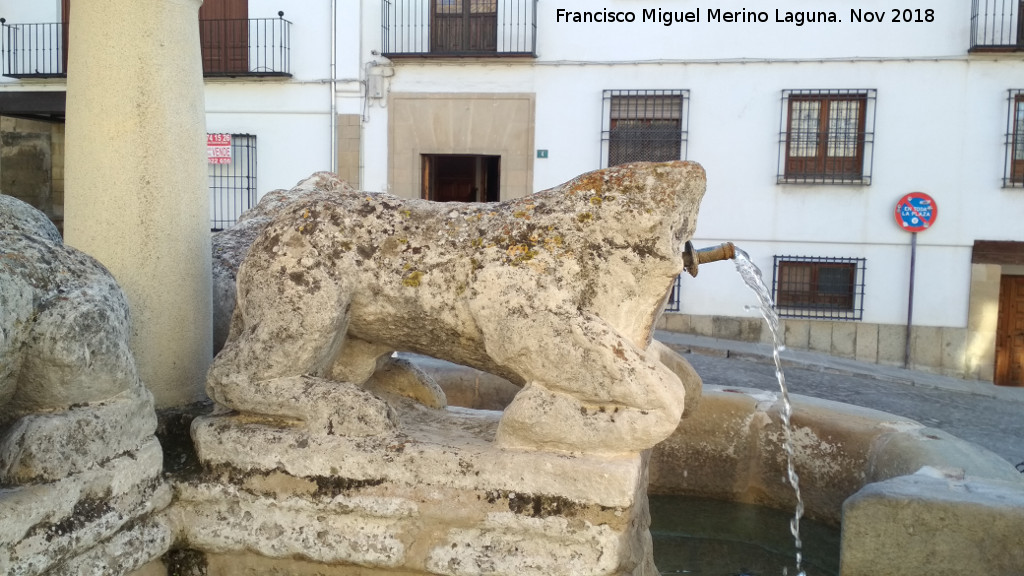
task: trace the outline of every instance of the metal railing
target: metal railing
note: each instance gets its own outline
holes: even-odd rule
[[[675,278],[671,291],[664,310],[666,312],[681,312],[681,275]]]
[[[1005,137],[1005,160],[1003,180],[1003,188],[1017,188],[1024,187],[1024,89],[1009,89],[1008,94],[1009,107],[1007,123],[1007,131]]]
[[[256,135],[248,134],[231,134],[231,154],[227,162],[210,163],[208,169],[208,184],[210,195],[210,219],[211,231],[219,231],[233,226],[241,214],[255,205],[257,193],[256,185],[257,161]]]
[[[1013,51],[1024,50],[1024,20],[1021,16],[1024,11],[1024,0],[973,0],[972,5],[970,47],[972,51]]]
[[[199,20],[204,76],[210,77],[227,76],[290,76],[290,32],[291,22],[283,18],[283,12],[278,12],[278,18]],[[8,24],[1,17],[2,41],[3,75],[15,78],[45,78],[66,77],[67,53],[67,24],[61,22],[51,23]]]
[[[536,56],[536,0],[382,0],[382,54],[387,57],[404,56],[471,56],[475,57]]]
[[[49,78],[66,76],[66,55],[64,49],[66,30],[62,22],[52,23],[6,24],[6,19],[0,18],[2,33],[3,75],[16,78]]]
[[[199,20],[204,76],[210,77],[223,76],[290,76],[290,32],[291,22],[283,18],[283,11],[278,13],[278,18]]]

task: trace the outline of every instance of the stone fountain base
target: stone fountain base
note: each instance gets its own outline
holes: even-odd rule
[[[321,563],[439,574],[532,574],[655,575],[646,494],[647,455],[605,456],[502,449],[492,443],[501,413],[452,408],[442,411],[406,403],[400,405],[401,428],[394,433],[368,437],[310,435],[305,429],[235,415],[202,417],[193,423],[192,435],[205,471],[200,480],[179,484],[174,512],[183,537],[192,548],[223,557],[250,552],[269,559],[297,559]]]
[[[90,470],[53,482],[10,487],[0,491],[0,573],[15,575],[125,574],[159,556],[171,545],[172,535],[165,525],[153,518],[153,514],[171,503],[171,488],[160,480],[162,451],[155,438],[151,438],[140,447]]]

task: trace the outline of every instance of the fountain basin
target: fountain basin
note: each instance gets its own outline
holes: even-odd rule
[[[1024,570],[1024,552],[1018,544],[1024,529],[1024,479],[1010,463],[986,449],[915,421],[876,410],[792,394],[795,461],[808,517],[842,527],[841,574],[848,576],[888,573],[913,573],[926,565],[932,574],[1013,573]],[[674,434],[653,449],[649,468],[651,494],[698,496],[791,510],[795,503],[791,486],[787,484],[779,394],[749,388],[704,386],[698,408],[683,419]],[[461,402],[473,407],[498,410],[517,389],[508,382],[471,370],[424,358],[419,364],[439,381],[453,404]]]

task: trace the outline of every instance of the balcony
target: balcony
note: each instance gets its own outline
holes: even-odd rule
[[[1020,18],[1024,10],[1024,0],[973,0],[971,22],[971,52],[1003,52],[1024,51],[1024,18]]]
[[[278,18],[199,20],[204,77],[290,77],[290,32],[291,22],[283,18],[283,12],[278,12]]]
[[[2,39],[3,75],[15,78],[53,78],[66,76],[66,55],[64,49],[67,37],[67,27],[62,23],[7,24],[6,19],[0,18],[2,29]]]
[[[382,0],[382,54],[387,57],[536,57],[536,0]]]
[[[283,12],[278,12],[278,18],[199,20],[204,77],[290,77],[290,32],[291,22],[283,18]],[[67,56],[67,23],[7,24],[5,19],[0,18],[2,29],[2,75],[14,78],[66,78]]]

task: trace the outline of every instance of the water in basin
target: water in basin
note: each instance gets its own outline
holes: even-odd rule
[[[721,576],[776,576],[793,573],[794,540],[790,531],[791,513],[754,505],[684,496],[650,495],[655,563],[662,575]],[[839,569],[840,529],[804,519],[801,524],[802,572],[808,576],[838,576]]]

